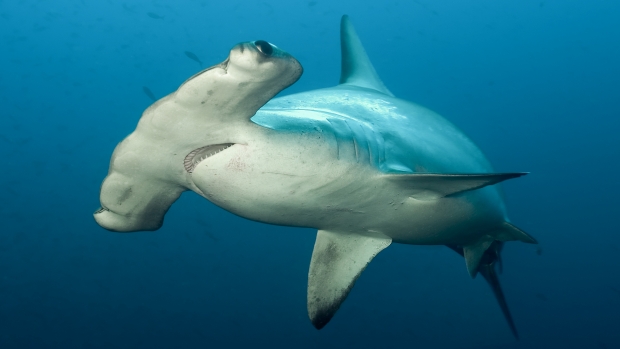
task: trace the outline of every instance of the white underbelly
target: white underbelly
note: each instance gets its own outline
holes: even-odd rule
[[[334,151],[335,140],[327,135],[318,133],[290,136],[273,132],[264,138],[255,140],[247,145],[238,144],[198,164],[192,175],[192,179],[202,195],[220,207],[245,218],[272,224],[354,232],[377,231],[389,236],[396,242],[411,244],[463,244],[479,238],[504,220],[503,205],[495,187],[489,187],[434,200],[422,201],[408,197],[392,182],[380,179],[382,174],[367,162],[353,160],[345,154],[355,152],[340,145],[339,154]]]

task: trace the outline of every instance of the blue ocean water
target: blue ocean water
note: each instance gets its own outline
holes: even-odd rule
[[[611,0],[435,1],[172,1],[0,0],[0,157],[0,348],[452,348],[620,348],[620,235],[617,224],[620,157],[620,25],[620,3]],[[336,85],[340,71],[339,19],[349,14],[379,75],[395,95],[433,109],[457,125],[479,145],[499,172],[530,171],[528,176],[503,184],[511,221],[538,239],[540,246],[509,242],[503,252],[504,270],[500,278],[522,339],[515,341],[489,288],[480,277],[471,281],[461,257],[442,246],[409,246],[394,244],[374,258],[333,320],[320,332],[307,319],[306,296],[307,271],[315,236],[314,230],[269,226],[237,217],[188,192],[171,208],[160,231],[125,234],[107,232],[96,224],[91,215],[99,206],[99,186],[106,175],[112,150],[135,126],[143,110],[153,102],[142,89],[145,85],[158,99],[171,92],[202,67],[184,53],[192,52],[206,67],[223,61],[234,43],[265,39],[295,56],[304,65],[304,76],[282,94]]]

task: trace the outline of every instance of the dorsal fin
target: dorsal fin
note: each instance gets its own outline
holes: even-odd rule
[[[340,84],[345,84],[372,89],[390,96],[394,96],[385,86],[377,74],[348,16],[344,15],[341,20],[341,48],[342,60]]]

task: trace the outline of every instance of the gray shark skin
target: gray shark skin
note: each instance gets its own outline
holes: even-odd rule
[[[101,208],[95,212],[94,218],[102,227],[114,231],[155,230],[162,226],[165,213],[183,191],[192,190],[220,207],[245,218],[270,224],[314,228],[318,231],[309,269],[307,303],[310,320],[317,329],[324,327],[332,318],[369,262],[391,243],[427,245],[446,245],[464,257],[469,274],[474,277],[479,271],[490,285],[515,336],[516,332],[495,272],[501,248],[506,241],[537,242],[533,238],[511,224],[496,184],[526,173],[495,173],[481,151],[457,128],[439,115],[418,105],[394,97],[379,79],[348,18],[344,16],[341,23],[342,69],[340,84],[334,87],[271,99],[278,93],[299,79],[303,68],[293,57],[268,42],[260,40],[235,46],[226,60],[193,76],[170,95],[156,102],[145,111],[135,131],[117,146],[112,156],[109,172],[101,187]]]

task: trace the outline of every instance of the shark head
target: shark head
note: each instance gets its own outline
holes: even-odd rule
[[[237,44],[232,48],[227,59],[190,77],[176,91],[156,102],[144,112],[135,131],[117,146],[112,156],[108,175],[102,184],[100,196],[101,206],[94,216],[99,225],[113,231],[157,230],[163,223],[163,218],[169,207],[185,190],[194,188],[188,177],[199,162],[236,144],[245,142],[244,131],[257,110],[278,93],[298,80],[303,70],[300,63],[292,56],[274,45],[262,40]]]
[[[186,105],[195,112],[188,113],[192,118],[192,130],[197,130],[202,134],[188,139],[188,132],[182,135],[194,145],[196,140],[200,140],[200,146],[190,150],[183,160],[184,169],[191,174],[198,163],[238,143],[246,143],[243,135],[245,128],[256,111],[275,95],[298,80],[303,71],[300,63],[289,54],[267,41],[257,40],[236,45],[230,52],[229,57],[223,62],[199,73],[187,80],[176,93],[177,101]]]
[[[221,63],[206,69],[196,74],[183,83],[174,95],[176,101],[183,103],[194,110],[194,115],[225,121],[244,119],[249,119],[261,106],[278,93],[298,80],[303,70],[299,62],[289,54],[274,45],[262,40],[237,44],[232,48],[227,59]],[[203,111],[205,107],[214,111],[213,115],[204,115]],[[227,116],[229,120],[221,120]]]

